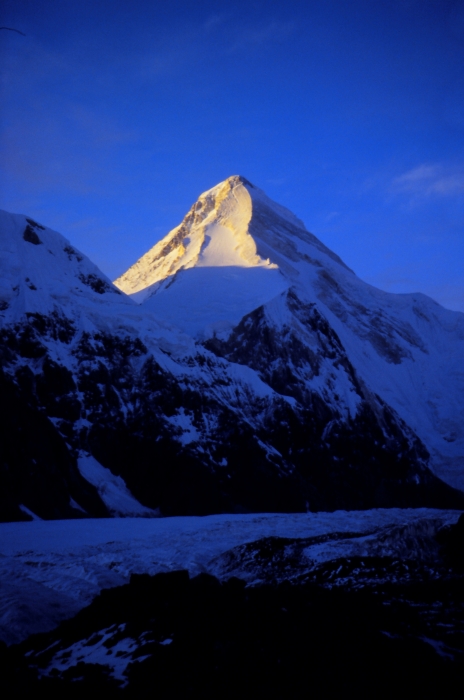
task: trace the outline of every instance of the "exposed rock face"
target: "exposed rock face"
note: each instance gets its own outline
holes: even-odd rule
[[[366,562],[335,561],[337,573],[357,567],[380,579],[376,584],[353,591],[347,583],[337,587],[316,585],[315,579],[291,585],[288,581],[246,588],[245,582],[235,577],[223,582],[205,573],[190,579],[187,571],[132,576],[129,584],[104,591],[89,606],[52,632],[33,636],[16,647],[0,648],[0,662],[4,668],[0,680],[3,691],[81,693],[98,687],[116,697],[142,697],[151,686],[162,696],[171,695],[213,697],[265,693],[298,696],[308,684],[318,696],[349,691],[369,695],[376,693],[380,677],[384,688],[394,695],[400,686],[404,691],[452,695],[462,679],[463,642],[462,577],[450,574],[404,583],[401,578],[409,567],[383,557],[375,557]],[[322,577],[335,572],[321,566]],[[410,568],[416,570],[415,562],[408,562]],[[432,616],[430,602],[436,603]]]
[[[19,517],[17,509],[21,503],[40,517],[66,517],[83,514],[70,510],[69,497],[89,515],[106,515],[112,504],[103,505],[92,487],[76,472],[76,457],[89,454],[114,474],[122,477],[135,498],[149,509],[159,508],[163,514],[352,508],[396,505],[407,506],[444,506],[460,503],[460,497],[427,470],[427,452],[421,442],[387,405],[362,388],[342,351],[335,353],[336,339],[322,335],[324,342],[331,347],[331,363],[345,373],[357,400],[356,411],[346,417],[334,399],[325,401],[318,392],[308,390],[305,379],[317,370],[317,361],[304,346],[301,353],[297,343],[262,342],[263,326],[251,338],[263,360],[250,364],[260,374],[267,393],[256,394],[245,383],[241,368],[234,365],[238,376],[230,376],[228,363],[198,346],[196,355],[185,357],[180,365],[182,379],[162,367],[139,339],[83,331],[70,343],[62,322],[39,318],[40,334],[36,316],[2,339],[6,356],[3,397],[10,409],[3,427],[4,468],[7,499],[4,518]],[[210,341],[211,348],[237,360],[233,344]],[[69,361],[64,365],[51,359],[51,352],[44,342],[45,333],[57,356],[69,348]],[[285,374],[290,359],[299,372]],[[15,501],[16,516],[9,511]]]
[[[415,506],[461,507],[464,497],[429,471],[459,459],[463,428],[450,418],[452,407],[459,417],[464,411],[456,358],[464,341],[464,315],[444,310],[427,298],[387,295],[365,285],[291,214],[241,178],[231,178],[201,196],[182,223],[116,282],[120,288],[146,299],[140,307],[114,286],[89,260],[60,235],[25,217],[2,214],[0,239],[3,249],[0,294],[0,337],[2,400],[6,418],[2,423],[0,516],[3,520],[33,517],[80,517],[84,515],[165,514]],[[448,366],[436,360],[446,347]],[[446,446],[437,453],[438,438]]]

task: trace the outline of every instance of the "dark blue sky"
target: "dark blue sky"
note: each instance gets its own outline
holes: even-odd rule
[[[423,291],[449,307],[464,310],[464,1],[460,0],[294,0],[279,3],[244,0],[234,2],[131,0],[2,0],[0,23],[26,33],[0,32],[1,92],[1,208],[31,215],[69,237],[113,279],[179,222],[199,194],[232,174],[242,174],[305,221],[308,228],[344,259],[362,279],[389,291]]]

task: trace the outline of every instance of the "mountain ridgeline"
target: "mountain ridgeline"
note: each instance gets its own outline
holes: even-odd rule
[[[64,237],[27,217],[0,213],[0,335],[2,420],[0,424],[0,520],[52,518],[352,509],[399,506],[464,507],[464,329],[464,314],[444,309],[422,294],[392,295],[367,285],[305,228],[302,222],[243,178],[233,176],[201,196],[180,224],[113,283]]]

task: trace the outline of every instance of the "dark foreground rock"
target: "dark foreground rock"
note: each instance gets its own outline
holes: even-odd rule
[[[246,587],[244,582],[234,577],[223,583],[207,573],[191,579],[185,570],[153,576],[135,574],[128,585],[103,591],[92,604],[51,633],[36,635],[19,645],[1,648],[1,688],[6,696],[43,691],[50,697],[82,697],[87,689],[101,688],[111,697],[145,697],[147,692],[158,697],[259,697],[266,693],[295,698],[302,692],[320,697],[340,692],[377,693],[379,689],[405,697],[406,693],[435,693],[441,697],[451,697],[464,678],[464,589],[462,575],[449,569],[438,579],[402,583],[396,576],[395,583],[355,590],[345,587],[328,589],[311,581]],[[381,559],[368,566],[385,566]]]

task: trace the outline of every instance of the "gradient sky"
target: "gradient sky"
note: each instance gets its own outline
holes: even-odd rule
[[[232,174],[241,174],[298,216],[365,281],[391,292],[422,291],[449,308],[464,310],[464,0],[287,0],[283,2],[240,0],[223,3],[196,0],[1,0],[0,24],[23,32],[0,31],[1,108],[0,208],[32,216],[64,234],[113,280],[180,221],[199,194]]]

